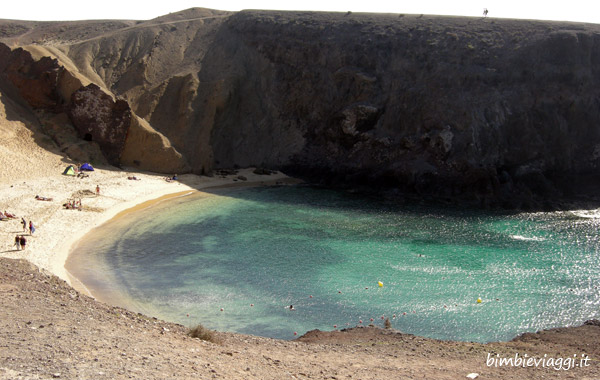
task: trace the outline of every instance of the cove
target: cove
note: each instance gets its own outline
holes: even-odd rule
[[[359,325],[380,325],[388,318],[394,328],[407,333],[440,339],[485,342],[511,339],[520,333],[554,327],[575,325],[600,316],[600,273],[598,224],[595,214],[584,215],[568,212],[515,214],[419,204],[396,204],[373,198],[306,186],[286,186],[216,190],[162,202],[113,220],[94,231],[75,247],[66,265],[100,300],[191,327],[199,323],[212,329],[286,339],[313,329],[329,330]]]

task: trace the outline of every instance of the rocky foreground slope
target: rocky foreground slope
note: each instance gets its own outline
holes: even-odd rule
[[[464,379],[469,374],[478,374],[478,379],[597,379],[600,374],[598,360],[600,356],[600,327],[597,320],[576,328],[556,329],[521,336],[510,342],[484,344],[461,342],[444,342],[373,327],[357,328],[342,332],[311,332],[297,341],[284,341],[227,333],[215,333],[213,343],[186,336],[188,328],[106,305],[80,294],[56,277],[42,273],[34,266],[25,261],[0,258],[0,379],[212,379],[424,379]],[[487,358],[519,358],[554,359],[554,364],[542,366],[496,365]],[[189,321],[191,326],[199,321]],[[575,358],[572,363],[565,360]]]
[[[36,57],[56,57],[55,66],[79,79],[83,86],[93,83],[115,100],[115,105],[104,106],[100,126],[92,108],[74,101],[75,91],[83,92],[79,99],[94,95],[95,87],[60,89],[45,112],[61,112],[69,117],[53,118],[53,125],[73,124],[81,137],[98,142],[109,162],[132,164],[145,169],[210,173],[214,168],[263,166],[337,185],[383,187],[450,200],[461,199],[479,204],[521,208],[554,207],[549,200],[592,192],[584,186],[596,185],[600,153],[600,26],[595,24],[414,15],[259,11],[225,12],[202,9],[192,9],[148,21],[102,21],[47,23],[0,21],[0,40],[10,47],[22,46]],[[103,144],[97,130],[106,124],[122,135],[118,143]],[[6,83],[18,67],[3,67],[3,95],[28,97],[10,90],[16,82]],[[72,106],[87,114],[90,120],[76,119]],[[128,137],[127,128],[144,132],[146,137]],[[47,72],[27,72],[49,80]]]

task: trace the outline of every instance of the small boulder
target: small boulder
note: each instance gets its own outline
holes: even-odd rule
[[[270,175],[274,173],[276,172],[270,170],[270,169],[263,168],[261,167],[257,167],[253,172],[254,174],[261,175]]]

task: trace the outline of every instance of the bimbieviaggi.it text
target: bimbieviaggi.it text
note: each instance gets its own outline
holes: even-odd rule
[[[551,368],[555,370],[569,370],[578,367],[586,367],[590,366],[588,355],[584,354],[579,355],[575,354],[571,357],[550,357],[546,354],[542,357],[531,357],[526,354],[521,356],[518,352],[514,356],[506,357],[502,357],[498,354],[487,353],[486,365],[489,367],[501,367],[505,366],[520,367],[530,367]]]

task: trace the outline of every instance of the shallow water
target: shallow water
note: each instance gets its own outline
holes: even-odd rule
[[[213,195],[201,194],[164,202],[107,223],[79,244],[69,259],[68,268],[102,299],[157,317],[190,326],[200,323],[213,329],[287,339],[315,328],[328,330],[370,323],[383,326],[383,315],[400,331],[434,338],[484,342],[510,339],[522,332],[569,325],[600,317],[600,271],[598,227],[600,220],[588,212],[583,218],[572,213],[507,214],[424,206],[400,206],[334,191],[297,186],[221,190]]]

